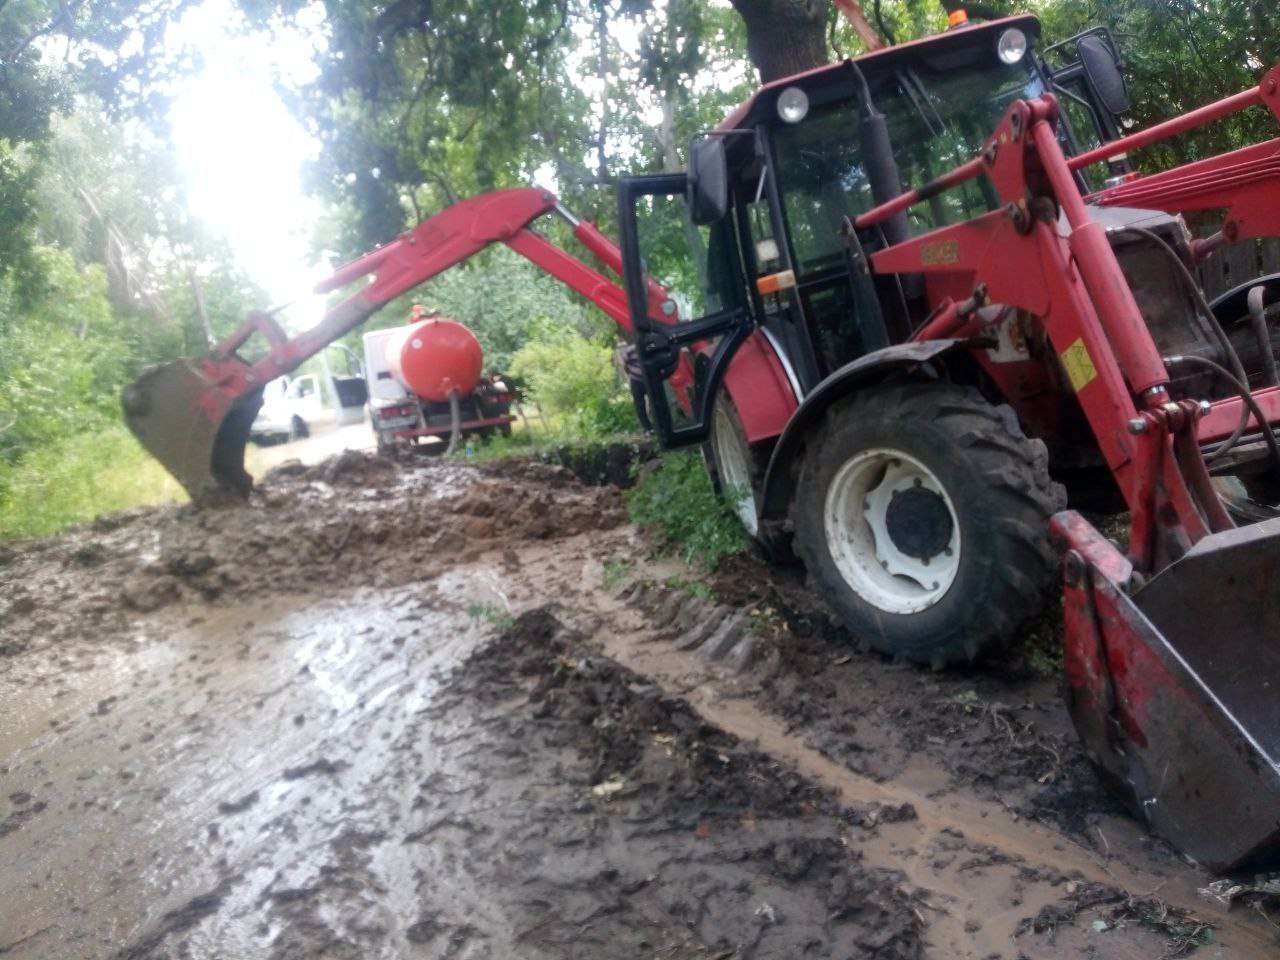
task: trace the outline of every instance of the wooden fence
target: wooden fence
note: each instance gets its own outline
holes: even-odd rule
[[[1266,239],[1221,247],[1205,264],[1199,268],[1199,277],[1207,299],[1211,302],[1224,292],[1261,275],[1280,273],[1280,238],[1266,238]]]

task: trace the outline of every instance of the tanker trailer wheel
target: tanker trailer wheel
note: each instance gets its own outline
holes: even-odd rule
[[[716,491],[727,501],[749,535],[754,538],[759,536],[757,493],[760,486],[762,472],[757,459],[752,452],[735,406],[726,392],[721,391],[714,402],[709,442],[704,446],[704,458]]]
[[[793,508],[796,549],[816,584],[863,647],[936,668],[970,661],[997,648],[1041,610],[1047,593],[1056,580],[1057,557],[1048,540],[1048,518],[1065,505],[1065,491],[1049,478],[1044,444],[1024,436],[1010,407],[990,405],[975,389],[933,384],[905,384],[872,389],[832,408],[825,423],[807,445]]]

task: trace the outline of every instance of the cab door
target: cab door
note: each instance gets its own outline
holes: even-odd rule
[[[655,429],[663,446],[671,448],[701,443],[708,439],[714,401],[734,352],[750,334],[753,325],[745,289],[736,220],[725,195],[720,215],[709,222],[705,205],[696,217],[685,195],[689,180],[684,174],[664,174],[623,179],[619,184],[620,224],[627,301]]]

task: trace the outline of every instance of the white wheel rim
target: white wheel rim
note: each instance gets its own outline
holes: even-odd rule
[[[744,449],[728,414],[722,404],[717,404],[714,409],[713,420],[713,444],[717,471],[725,495],[747,532],[755,537],[758,529],[758,517],[752,486],[748,451]]]
[[[864,601],[889,614],[912,614],[928,609],[940,601],[954,583],[959,568],[961,549],[959,521],[952,501],[940,482],[923,463],[911,456],[889,448],[874,448],[857,453],[838,470],[828,489],[823,512],[825,533],[830,554],[842,578]],[[892,498],[916,487],[937,494],[950,514],[951,530],[945,546],[926,557],[908,555],[890,535],[887,519]]]

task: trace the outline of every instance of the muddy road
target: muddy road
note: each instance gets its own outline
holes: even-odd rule
[[[1197,894],[1210,879],[1113,807],[1080,754],[1038,645],[981,672],[933,675],[858,653],[790,573],[742,557],[705,584],[666,560],[628,523],[616,489],[583,486],[563,470],[534,464],[400,466],[352,452],[315,466],[277,469],[247,505],[199,512],[191,506],[112,517],[57,539],[0,548],[0,956],[11,958],[766,958],[1271,957],[1280,953],[1274,903],[1222,905]]]

